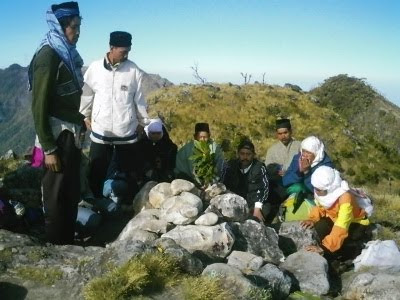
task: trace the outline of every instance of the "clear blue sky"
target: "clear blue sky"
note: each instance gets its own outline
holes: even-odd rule
[[[343,73],[363,78],[391,101],[400,106],[400,1],[394,0],[309,0],[284,0],[280,1],[264,0],[201,0],[197,1],[137,0],[83,0],[79,2],[83,18],[80,38],[77,47],[86,65],[103,56],[108,48],[109,32],[116,30],[129,31],[133,36],[133,50],[129,57],[147,72],[159,74],[175,83],[194,82],[190,67],[198,63],[200,74],[209,81],[242,83],[240,72],[252,74],[252,80],[262,81],[262,73],[266,73],[266,82],[274,84],[294,83],[307,90],[323,82],[328,77]],[[2,50],[0,57],[0,69],[15,63],[26,66],[47,29],[45,18],[46,9],[53,3],[61,3],[45,0],[1,0],[0,5],[0,31]]]

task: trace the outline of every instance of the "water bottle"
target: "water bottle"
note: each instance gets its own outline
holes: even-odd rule
[[[11,200],[8,202],[12,205],[17,216],[18,217],[22,217],[25,213],[25,206],[21,203],[17,201],[13,200]]]

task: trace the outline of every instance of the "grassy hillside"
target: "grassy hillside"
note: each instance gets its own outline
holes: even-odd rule
[[[269,146],[276,141],[274,126],[275,119],[279,117],[289,117],[292,121],[295,137],[300,140],[310,135],[317,135],[324,141],[328,152],[348,180],[356,185],[366,185],[375,186],[379,184],[380,188],[388,188],[390,178],[391,189],[400,191],[400,172],[397,167],[400,162],[400,156],[395,148],[381,142],[374,132],[368,135],[359,134],[353,125],[331,107],[319,104],[313,95],[277,86],[262,85],[258,84],[241,86],[228,84],[216,84],[212,85],[189,85],[173,86],[156,91],[148,98],[150,114],[154,116],[159,115],[164,119],[173,140],[180,146],[192,137],[194,124],[203,121],[210,122],[212,135],[218,142],[223,144],[228,158],[234,156],[235,144],[241,134],[252,138],[259,156],[263,160]]]

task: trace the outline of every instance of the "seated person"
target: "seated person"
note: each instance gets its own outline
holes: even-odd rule
[[[192,140],[179,149],[177,153],[176,160],[176,165],[174,171],[177,178],[184,179],[192,182],[198,185],[201,185],[200,179],[198,177],[194,169],[193,162],[190,158],[194,153],[194,141]],[[195,126],[194,140],[207,142],[209,145],[210,151],[215,154],[215,162],[217,170],[217,177],[221,178],[224,161],[223,154],[221,149],[214,141],[210,139],[210,131],[208,123],[197,123]]]
[[[151,122],[144,128],[145,134],[142,139],[138,143],[138,152],[142,158],[139,169],[140,177],[143,177],[144,181],[171,182],[174,178],[174,171],[177,151],[177,147],[171,140],[165,127],[160,119],[151,119]]]
[[[282,178],[291,163],[294,156],[299,153],[301,144],[301,142],[296,140],[292,137],[292,127],[289,119],[278,119],[276,122],[276,138],[279,140],[268,149],[265,161],[270,185],[269,192],[269,202],[272,206],[272,210],[277,211],[281,203],[289,196],[285,188],[283,187]]]
[[[311,177],[314,171],[319,167],[325,165],[330,167],[334,167],[332,161],[325,151],[324,143],[315,136],[309,136],[301,142],[301,146],[300,153],[294,156],[289,167],[282,178],[283,186],[286,187],[289,194],[301,192],[305,194],[313,194],[313,187],[311,183]]]
[[[310,228],[314,227],[321,241],[321,246],[308,246],[306,250],[319,253],[325,253],[328,259],[341,257],[343,260],[354,258],[361,253],[362,247],[362,242],[354,243],[354,241],[360,241],[367,236],[366,232],[369,222],[365,210],[361,208],[357,202],[346,181],[342,180],[338,171],[328,166],[321,166],[315,170],[311,177],[311,182],[314,187],[314,198],[317,205],[312,209],[308,220],[300,222],[303,228]]]
[[[248,140],[244,140],[239,144],[237,152],[238,158],[228,162],[225,168],[222,181],[229,190],[245,198],[252,212],[254,217],[264,222],[265,218],[269,212],[269,206],[266,202],[268,197],[268,192],[269,186],[265,164],[255,159],[255,149],[253,143]]]

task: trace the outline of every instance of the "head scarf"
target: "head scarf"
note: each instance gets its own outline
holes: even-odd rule
[[[47,45],[54,49],[73,76],[76,85],[78,89],[81,89],[83,85],[83,76],[81,70],[83,65],[83,61],[77,50],[75,45],[71,45],[68,41],[56,16],[51,7],[47,11],[46,16],[47,22],[50,30],[46,35],[37,49],[33,58],[30,64],[28,73],[30,90],[32,89],[33,71],[33,61],[37,53],[41,50],[43,46]],[[62,17],[69,16],[74,16],[80,10],[72,9],[62,9]],[[56,13],[60,13],[58,9]]]
[[[163,134],[163,124],[161,120],[157,118],[158,119],[150,119],[150,123],[146,126],[145,126],[144,130],[147,136],[148,137],[149,137],[149,133],[156,132],[161,132],[161,138]]]
[[[341,195],[350,190],[347,181],[341,179],[340,174],[337,170],[327,166],[322,166],[317,168],[314,172],[311,177],[311,183],[313,187],[322,190],[327,191],[327,194],[324,196],[319,196],[314,192],[314,196],[317,203],[327,209],[331,207]]]
[[[301,152],[304,150],[308,151],[314,154],[316,156],[311,164],[311,167],[313,167],[323,160],[324,156],[324,150],[325,150],[323,142],[316,137],[315,136],[311,136],[304,139],[301,143]]]

